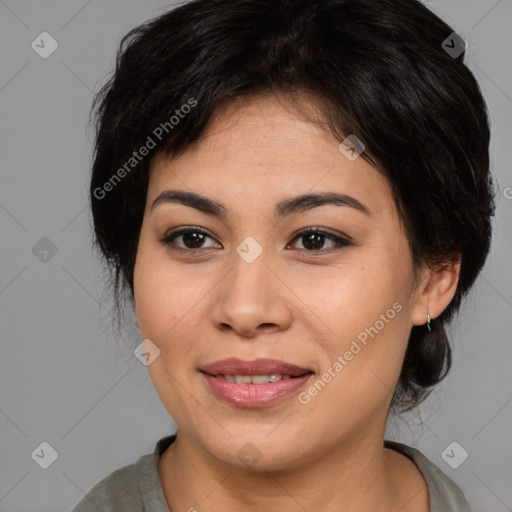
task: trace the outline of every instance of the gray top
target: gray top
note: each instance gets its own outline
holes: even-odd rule
[[[157,464],[160,456],[171,443],[175,441],[177,435],[173,435],[162,438],[158,441],[152,454],[147,454],[140,457],[135,464],[128,465],[116,470],[93,487],[89,492],[77,505],[72,512],[170,512],[163,491],[159,477]],[[412,459],[419,469],[427,483],[430,500],[430,512],[471,512],[462,490],[444,473],[418,450],[412,447],[396,442],[385,440],[384,446],[402,453]]]

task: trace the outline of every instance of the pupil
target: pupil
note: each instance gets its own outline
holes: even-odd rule
[[[321,249],[321,248],[323,244],[323,235],[316,233],[312,233],[310,234],[304,235],[303,240],[303,244],[307,249],[316,250]]]
[[[204,235],[200,233],[194,232],[183,233],[183,240],[186,246],[190,248],[200,248],[204,238]]]

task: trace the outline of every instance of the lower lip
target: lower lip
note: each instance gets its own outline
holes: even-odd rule
[[[221,378],[202,373],[206,379],[211,389],[216,396],[229,404],[240,407],[264,407],[275,403],[293,394],[309,380],[312,374],[308,374],[298,377],[278,381],[273,383],[263,384],[241,384],[231,383]]]

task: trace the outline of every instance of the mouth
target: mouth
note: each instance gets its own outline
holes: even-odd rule
[[[246,361],[235,358],[229,358],[212,363],[202,368],[200,371],[213,377],[224,378],[227,382],[242,384],[262,384],[280,381],[282,379],[287,379],[301,377],[305,375],[314,373],[311,369],[298,366],[294,364],[279,360],[273,359],[258,359],[251,361]]]
[[[273,372],[269,374],[255,375],[225,375],[219,374],[210,376],[225,380],[227,382],[234,384],[245,384],[260,385],[272,383],[282,380],[294,379],[303,376],[294,376]],[[306,373],[302,374],[306,376]]]
[[[269,359],[259,359],[252,361],[245,361],[234,358],[230,358],[207,365],[200,370],[209,385],[210,389],[216,397],[229,404],[239,407],[262,407],[272,404],[285,398],[292,394],[305,384],[314,373],[312,369],[302,367],[279,360]]]

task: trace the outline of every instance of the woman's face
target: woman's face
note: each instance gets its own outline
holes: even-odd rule
[[[137,254],[134,279],[136,310],[146,349],[160,353],[148,368],[161,400],[176,423],[180,434],[217,460],[240,466],[250,463],[263,470],[290,467],[316,459],[348,442],[383,437],[389,404],[399,376],[411,326],[426,321],[425,299],[415,290],[411,253],[387,180],[361,157],[350,159],[338,149],[339,143],[332,135],[290,113],[275,97],[255,99],[239,109],[228,108],[217,115],[202,140],[172,161],[159,154],[152,161],[146,206]],[[183,196],[194,199],[184,205]]]

